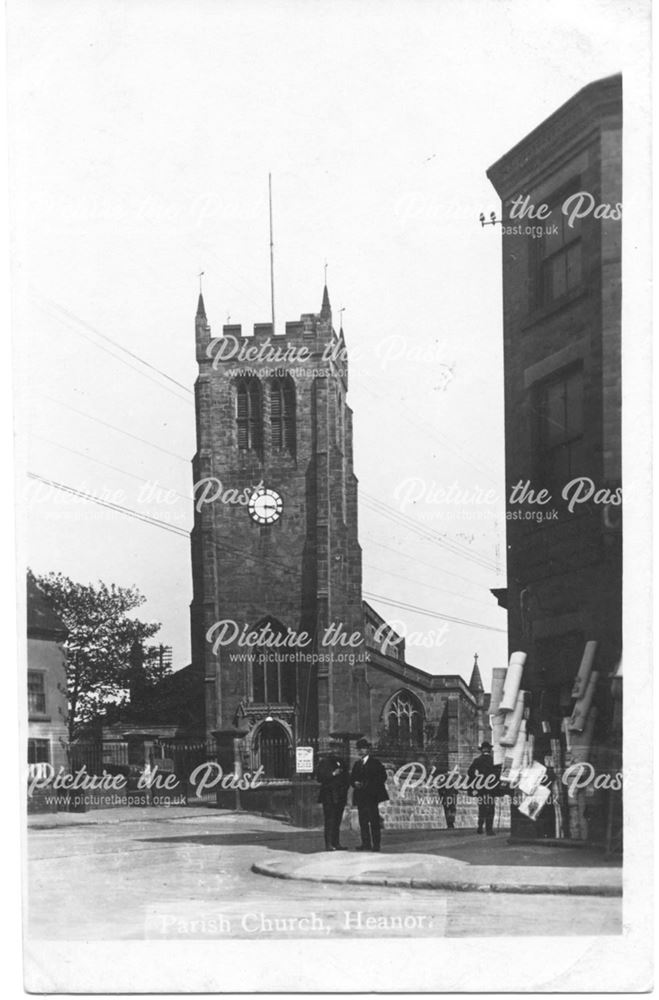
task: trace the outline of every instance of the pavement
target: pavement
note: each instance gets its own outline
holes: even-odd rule
[[[622,870],[617,867],[575,867],[478,864],[449,857],[410,852],[405,854],[338,851],[311,855],[291,852],[272,852],[266,860],[255,862],[251,869],[258,874],[283,879],[443,891],[614,896],[622,896]]]
[[[261,823],[268,826],[270,839],[261,856],[251,859],[251,872],[272,878],[306,882],[428,890],[584,896],[622,896],[622,871],[620,858],[606,858],[602,852],[594,849],[546,845],[541,842],[517,844],[508,842],[508,830],[498,831],[495,837],[478,836],[474,830],[384,831],[382,853],[360,853],[353,850],[330,852],[322,850],[322,831],[304,830],[262,818]],[[53,813],[33,814],[28,817],[28,828],[35,830],[63,829],[77,827],[115,827],[122,824],[167,823],[192,820],[213,824],[223,818],[250,821],[249,814],[239,814],[201,804],[157,809],[148,806],[123,807],[79,813]]]
[[[192,817],[207,817],[216,816],[229,811],[217,809],[217,806],[200,804],[163,807],[143,806],[122,806],[104,809],[98,809],[85,812],[48,812],[28,814],[27,829],[55,829],[82,826],[100,826],[142,822],[168,822],[178,819],[188,819]]]
[[[477,982],[478,961],[486,961],[497,976],[503,967],[508,990],[551,992],[581,965],[591,970],[593,939],[605,937],[611,950],[623,946],[622,897],[567,894],[509,894],[499,891],[424,891],[417,888],[263,877],[252,869],[287,856],[325,864],[322,829],[298,829],[272,818],[201,807],[160,809],[132,807],[91,813],[31,816],[26,839],[25,958],[27,992],[47,994],[211,993],[344,991],[463,992]],[[508,845],[506,831],[487,839],[469,831],[430,830],[406,833],[387,830],[383,844],[386,853],[370,856],[371,863],[401,865],[413,855],[480,866],[493,858],[509,879],[533,866],[550,878],[564,857],[577,881],[583,869],[570,849]],[[531,940],[539,935],[556,939],[556,946],[545,949],[552,962],[536,962]],[[501,966],[501,955],[513,938],[519,940],[514,964]],[[381,962],[363,961],[364,944],[380,948]],[[476,955],[476,965],[455,964],[455,953]],[[344,844],[355,847],[359,838],[348,830]],[[585,849],[580,855],[588,868],[597,865]],[[595,986],[603,991],[611,984],[603,973]],[[351,851],[349,864],[362,857]],[[438,960],[428,967],[428,953]]]

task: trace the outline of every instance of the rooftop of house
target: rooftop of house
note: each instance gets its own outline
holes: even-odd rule
[[[65,624],[55,611],[43,591],[39,588],[32,572],[28,570],[27,579],[27,633],[29,638],[51,639],[55,641],[64,641],[68,633]]]

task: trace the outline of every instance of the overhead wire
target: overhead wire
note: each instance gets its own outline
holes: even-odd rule
[[[376,600],[383,604],[410,611],[440,620],[477,628],[487,630],[505,633],[505,629],[498,628],[494,626],[436,612],[414,605],[401,602],[370,592],[364,591],[363,596]]]
[[[485,606],[489,606],[489,603],[467,595],[420,581],[395,572],[391,569],[367,562],[362,564],[364,569],[371,569],[432,590],[443,593]],[[47,438],[36,433],[34,437],[48,444],[62,449],[70,453],[83,458],[142,483],[149,484],[151,480],[80,451]],[[170,494],[175,494],[177,498],[183,500],[187,503],[193,503],[195,498],[191,495],[186,495],[181,493],[173,487],[157,482],[158,487]],[[435,567],[427,563],[419,563],[435,570]],[[382,545],[381,547],[396,551],[390,547]]]
[[[141,442],[172,457],[179,459],[189,465],[190,459],[162,447],[138,435],[133,434],[109,422],[103,420],[73,406],[48,394],[44,394],[44,397],[54,402],[58,405],[70,410],[92,421],[116,431],[130,438]]]
[[[411,530],[421,537],[444,547],[452,554],[470,560],[475,564],[490,569],[496,569],[494,562],[481,554],[473,552],[461,544],[445,537],[410,518],[374,497],[362,492],[367,506],[398,524]],[[61,322],[65,322],[62,316],[67,317],[70,328],[95,346],[102,350],[106,350],[103,346],[72,326],[72,323],[78,324],[111,344],[138,362],[184,390],[188,395],[193,395],[192,391],[186,386],[161,369],[147,361],[101,331],[62,306],[48,299],[42,299],[50,308],[53,316]],[[153,443],[142,437],[133,434],[117,426],[76,408],[51,396],[47,396],[54,402],[90,420],[140,442],[148,446],[185,462],[189,464],[189,458],[178,454]],[[122,473],[133,477],[138,478],[125,470],[121,470],[90,456],[83,456]],[[474,585],[481,586],[475,582],[439,567],[432,568],[464,580]],[[134,370],[156,384],[167,390],[168,386],[163,386],[139,369],[129,364]],[[438,433],[428,426],[428,432],[440,439]],[[422,426],[419,422],[412,420],[407,413],[406,418],[411,423]],[[456,450],[449,442],[443,441],[445,445],[452,450]],[[119,361],[123,360],[114,353],[107,351]],[[386,570],[391,575],[399,576],[403,579],[410,579]],[[183,495],[175,491],[177,495],[185,499],[192,499]],[[134,512],[142,520],[145,516]],[[72,453],[83,454],[69,448]],[[473,600],[464,595],[460,595],[469,600]],[[375,396],[381,395],[374,391]],[[186,399],[185,402],[193,402]],[[442,588],[432,588],[438,590]]]
[[[446,537],[405,515],[362,490],[359,491],[366,506],[402,526],[407,527],[425,539],[445,548],[450,552],[493,571],[497,571],[495,561],[477,552],[473,552],[459,543],[454,542]]]
[[[67,309],[52,300],[39,296],[42,306],[46,305],[51,309],[51,314],[58,318],[56,313],[60,312],[72,321],[89,330],[99,337],[110,343],[132,358],[182,389],[189,395],[193,395],[193,391],[188,387],[160,368],[129,349],[122,344]],[[78,334],[84,337],[101,349],[103,347],[77,330]]]
[[[33,472],[28,472],[28,477],[43,483],[54,488],[155,527],[165,530],[189,540],[190,532],[160,519],[106,499],[75,488]],[[505,630],[483,623],[435,612],[418,606],[394,600],[385,596],[364,591],[362,596],[377,600],[389,606],[410,611],[436,619],[466,626],[495,631],[504,632]],[[264,557],[234,546],[221,539],[215,542],[215,547],[227,549],[237,554],[251,558],[258,563],[265,562],[278,565],[289,571],[295,567],[270,557]]]

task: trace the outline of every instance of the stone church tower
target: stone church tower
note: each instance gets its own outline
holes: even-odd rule
[[[357,531],[357,482],[353,472],[352,412],[347,404],[348,368],[343,331],[335,333],[328,293],[325,287],[320,314],[303,314],[299,321],[286,323],[284,335],[274,335],[271,324],[256,324],[250,337],[237,325],[224,325],[221,337],[213,338],[200,294],[195,324],[198,373],[195,388],[197,449],[193,463],[196,502],[192,537],[193,599],[191,607],[192,668],[205,690],[205,731],[227,745],[240,733],[251,743],[264,734],[291,747],[305,740],[365,732],[369,727],[368,693],[364,683],[364,627],[361,597],[361,554]],[[329,625],[340,623],[343,643],[355,632],[354,645],[322,643]]]

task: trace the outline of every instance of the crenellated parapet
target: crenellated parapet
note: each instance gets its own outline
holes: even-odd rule
[[[283,368],[294,378],[316,378],[333,376],[339,378],[346,391],[348,384],[348,362],[343,329],[338,333],[333,329],[326,288],[321,312],[302,314],[299,320],[285,322],[285,333],[273,333],[272,323],[255,323],[250,334],[239,324],[224,324],[220,337],[213,337],[201,295],[196,320],[196,357],[202,377],[213,370],[248,369],[253,367],[256,377],[266,377],[277,369],[280,375]]]

